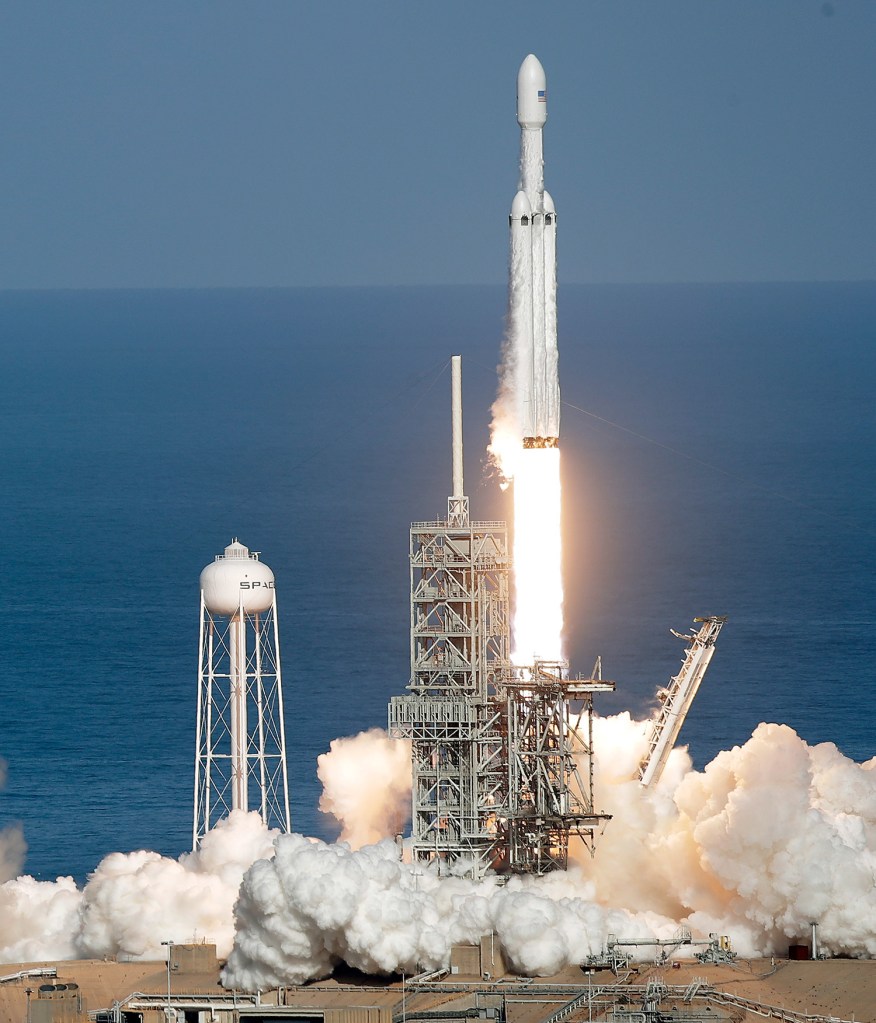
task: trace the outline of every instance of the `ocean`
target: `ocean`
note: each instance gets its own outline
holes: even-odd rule
[[[481,287],[0,292],[3,568],[1,753],[9,773],[0,797],[0,826],[20,820],[29,846],[25,870],[44,880],[68,873],[82,881],[106,853],[146,847],[174,857],[191,847],[199,572],[234,536],[259,552],[276,574],[294,828],[329,839],[335,831],[319,811],[316,760],[334,738],[385,725],[387,700],[408,684],[408,528],[411,520],[443,516],[450,482],[448,356],[463,354],[467,488],[475,518],[508,518],[511,508],[484,459],[506,301],[504,286]],[[572,669],[588,673],[597,653],[618,691],[597,701],[599,712],[649,715],[656,691],[678,668],[684,645],[668,633],[707,613],[729,615],[711,667],[681,735],[697,767],[746,740],[760,720],[787,723],[810,743],[831,741],[858,761],[876,755],[871,705],[876,647],[876,404],[876,283],[559,287],[567,646]]]

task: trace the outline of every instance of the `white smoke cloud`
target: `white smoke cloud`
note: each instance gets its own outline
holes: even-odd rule
[[[374,728],[351,737],[336,739],[331,742],[329,751],[318,757],[318,776],[323,787],[319,807],[322,812],[334,816],[341,826],[340,839],[356,849],[400,833],[410,816],[411,766],[411,748],[409,740],[391,740],[384,731]]]
[[[277,832],[266,829],[257,813],[234,811],[203,838],[199,850],[173,860],[148,851],[111,854],[102,861],[84,888],[75,943],[77,953],[86,958],[118,953],[161,958],[161,941],[184,942],[206,938],[215,942],[220,955],[228,954],[233,938],[232,911],[244,872],[258,859],[272,855]]]
[[[204,837],[200,849],[174,860],[149,851],[110,854],[102,861],[81,891],[70,876],[44,883],[26,875],[0,884],[0,961],[15,962],[96,957],[120,953],[133,956],[162,957],[161,941],[183,942],[206,938],[216,942],[220,956],[229,953],[233,937],[233,907],[244,872],[259,858],[272,855],[275,833],[265,828],[257,814],[236,811]]]
[[[822,950],[855,955],[876,955],[876,759],[861,765],[847,759],[832,742],[810,747],[788,726],[761,724],[746,745],[719,754],[702,774],[689,773],[674,794],[680,822],[696,844],[702,876],[691,894],[691,919],[703,924],[716,917],[726,931],[748,931],[760,952],[779,950],[789,940],[808,935],[810,921],[818,921]]]
[[[634,779],[648,727],[625,714],[595,720],[597,806],[614,814],[598,844],[596,858],[581,853],[569,871],[538,879],[438,879],[432,871],[402,863],[391,839],[358,849],[267,831],[254,814],[236,813],[206,836],[199,852],[172,860],[147,852],[110,855],[80,891],[69,877],[43,883],[26,876],[0,884],[0,961],[13,962],[114,954],[161,956],[161,940],[216,939],[221,955],[231,951],[224,982],[243,988],[261,988],[328,975],[339,960],[375,974],[447,966],[452,945],[492,933],[515,970],[541,976],[602,950],[609,932],[628,939],[669,938],[682,923],[702,937],[713,931],[730,935],[741,954],[771,954],[808,935],[810,920],[817,920],[822,949],[832,954],[876,955],[876,759],[857,765],[830,743],[810,747],[787,726],[761,725],[744,745],[719,754],[702,772],[693,771],[685,749],[674,750],[659,785],[646,790]],[[337,743],[320,768],[327,785],[326,803],[352,835],[395,835],[397,822],[385,808],[407,800],[410,762],[379,732]],[[363,786],[380,784],[393,796],[357,817],[354,806]]]
[[[237,908],[237,935],[224,977],[227,984],[254,988],[326,976],[339,960],[372,973],[446,967],[452,943],[493,933],[515,970],[545,976],[602,950],[610,932],[628,939],[670,938],[682,924],[702,939],[712,932],[729,934],[742,955],[781,953],[790,941],[806,938],[811,920],[817,920],[822,950],[837,954],[876,954],[876,759],[862,765],[849,760],[831,743],[810,747],[787,726],[761,725],[745,745],[720,754],[703,772],[694,772],[685,749],[674,749],[659,784],[644,790],[636,779],[649,725],[622,714],[595,720],[597,805],[615,815],[598,844],[595,860],[579,848],[573,869],[540,879],[512,879],[503,887],[492,878],[477,883],[457,878],[439,880],[432,872],[398,862],[398,851],[390,841],[355,852],[344,845],[329,846],[292,836],[279,839],[275,861],[258,863],[245,878]],[[641,948],[641,957],[653,956],[653,949]]]
[[[645,726],[624,715],[595,721],[597,802],[616,815],[602,839],[590,870],[599,902],[633,910],[647,908],[671,917],[701,933],[729,933],[741,953],[768,954],[785,950],[789,942],[807,937],[811,920],[818,921],[821,949],[837,954],[872,955],[876,942],[876,759],[860,765],[848,759],[831,742],[810,747],[789,727],[762,723],[744,745],[719,754],[702,772],[692,771],[685,749],[674,750],[659,786],[647,791],[630,778],[644,750]]]
[[[0,962],[27,962],[76,958],[75,936],[82,895],[71,877],[62,877],[53,882],[40,882],[28,875],[5,882],[0,888]]]
[[[626,911],[607,911],[587,898],[591,893],[583,876],[572,873],[537,879],[512,879],[503,888],[495,877],[476,882],[458,878],[439,879],[434,871],[399,862],[397,846],[388,840],[355,852],[344,844],[328,845],[293,835],[278,838],[274,860],[257,863],[245,878],[236,912],[238,927],[235,944],[222,977],[226,986],[254,990],[327,976],[339,961],[369,973],[411,972],[448,967],[452,944],[477,941],[491,931],[515,967],[526,974],[548,975],[600,948],[611,928],[648,935],[656,928],[671,933],[674,923],[651,916],[637,921]]]
[[[81,890],[69,876],[45,883],[28,876],[18,877],[27,848],[20,828],[15,825],[0,832],[0,899],[0,962],[70,959],[118,954],[162,958],[161,941],[185,942],[205,938],[215,942],[221,957],[230,952],[234,934],[233,908],[244,873],[257,861],[273,856],[277,832],[266,829],[256,813],[234,812],[204,837],[197,852],[171,859],[146,850],[111,854],[104,858]],[[400,831],[409,815],[410,787],[410,743],[393,741],[375,729],[353,737],[334,741],[329,752],[319,758],[319,774],[325,787],[320,808],[338,818],[344,839],[359,847]]]

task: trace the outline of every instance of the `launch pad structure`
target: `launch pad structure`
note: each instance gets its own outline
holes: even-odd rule
[[[559,463],[550,449],[559,449],[560,404],[556,306],[556,206],[544,186],[543,130],[547,117],[547,86],[543,65],[530,53],[520,66],[517,82],[517,119],[521,134],[520,179],[510,214],[509,333],[515,343],[511,384],[521,448],[527,455],[528,475],[515,472],[515,544],[524,534],[531,545],[515,567],[515,622],[540,619],[542,601],[551,602],[547,628],[521,639],[515,630],[516,657],[511,656],[511,561],[506,524],[498,521],[472,521],[463,483],[460,356],[452,358],[452,489],[446,519],[413,523],[410,534],[410,678],[407,695],[391,698],[388,717],[389,736],[410,740],[412,750],[412,857],[415,862],[434,865],[439,872],[480,877],[489,871],[538,875],[568,867],[570,841],[576,837],[593,852],[597,834],[611,817],[595,809],[593,769],[593,696],[615,688],[603,678],[599,657],[590,677],[571,677],[566,661],[537,659],[546,632],[551,657],[559,656],[562,631],[560,561],[551,531],[559,530]],[[663,689],[639,775],[643,787],[657,783],[710,660],[724,617],[701,618],[697,635],[681,636],[691,644],[680,673]],[[518,501],[525,485],[532,500]]]
[[[497,521],[471,521],[462,482],[461,359],[452,357],[453,485],[446,520],[412,523],[410,540],[411,676],[407,695],[390,699],[389,735],[412,741],[412,855],[415,862],[435,864],[439,872],[481,877],[487,872],[540,874],[567,867],[570,836],[576,835],[592,848],[596,832],[609,818],[594,809],[592,767],[592,695],[615,687],[601,678],[569,679],[566,663],[540,663],[524,668],[510,664],[510,557],[505,523]]]
[[[670,681],[667,687],[658,690],[659,709],[651,723],[647,751],[640,764],[639,771],[639,781],[645,787],[657,782],[661,776],[688,712],[707,670],[714,653],[717,637],[727,620],[726,616],[697,617],[693,623],[700,626],[696,633],[685,635],[670,629],[674,636],[689,643],[681,669]]]

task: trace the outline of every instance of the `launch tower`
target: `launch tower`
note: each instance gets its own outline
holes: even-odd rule
[[[197,726],[194,795],[193,848],[197,848],[205,833],[233,810],[257,810],[267,826],[291,832],[275,586],[272,570],[236,539],[201,572],[200,629]]]
[[[440,872],[480,877],[486,872],[539,874],[567,867],[569,838],[576,835],[591,846],[594,833],[609,817],[594,811],[592,768],[592,694],[615,685],[602,680],[599,661],[593,678],[569,680],[566,664],[539,663],[524,671],[510,663],[509,577],[511,566],[504,522],[470,522],[462,475],[461,359],[452,357],[453,483],[446,520],[412,523],[410,536],[411,678],[408,695],[391,698],[388,717],[389,735],[412,743],[412,853],[416,862],[435,863]]]
[[[501,858],[502,835],[497,820],[507,801],[506,759],[499,686],[509,667],[509,562],[506,525],[502,522],[471,522],[463,484],[461,374],[461,358],[452,357],[453,484],[446,520],[412,523],[410,537],[411,676],[408,695],[390,699],[388,732],[394,737],[412,740],[412,840],[414,861],[438,861],[439,868],[481,875]]]

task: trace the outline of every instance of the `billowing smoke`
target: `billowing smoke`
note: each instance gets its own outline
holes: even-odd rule
[[[255,860],[272,855],[275,832],[267,831],[256,814],[236,811],[205,836],[198,852],[185,854],[175,861],[153,852],[114,853],[104,858],[81,891],[70,876],[46,883],[25,875],[0,886],[0,961],[11,962],[99,957],[115,954],[163,958],[162,941],[186,942],[205,937],[216,942],[221,955],[229,952],[233,937],[233,908],[243,875]]]
[[[335,817],[341,826],[340,839],[356,849],[400,833],[410,815],[411,765],[411,748],[408,740],[397,741],[390,739],[384,731],[374,728],[354,736],[332,740],[329,752],[318,757],[318,776],[323,787],[319,805],[321,811]]]
[[[184,942],[205,938],[215,942],[221,957],[229,953],[234,935],[233,909],[244,874],[254,862],[272,857],[277,832],[266,829],[256,813],[233,812],[203,838],[198,851],[173,859],[148,851],[114,853],[104,858],[81,890],[70,876],[49,882],[19,875],[27,848],[20,826],[13,825],[0,832],[0,963],[122,955],[163,958],[162,941]],[[337,818],[343,839],[357,847],[397,833],[406,823],[410,802],[410,748],[407,742],[394,742],[376,728],[353,737],[334,741],[328,753],[319,758],[319,773],[324,789],[320,807]],[[0,760],[0,782],[6,765]]]
[[[693,771],[685,750],[674,750],[659,784],[645,791],[634,778],[646,742],[647,726],[625,714],[595,720],[597,805],[615,815],[599,841],[595,860],[582,853],[569,871],[538,879],[486,880],[438,879],[431,870],[402,863],[393,837],[399,822],[386,808],[399,803],[409,784],[408,750],[397,752],[380,732],[336,743],[319,768],[333,794],[324,798],[350,833],[363,826],[387,840],[358,849],[267,831],[254,814],[235,813],[206,836],[199,852],[172,860],[147,852],[111,855],[102,862],[81,891],[69,877],[46,883],[24,876],[0,885],[0,961],[14,962],[124,954],[160,958],[162,940],[213,939],[229,958],[225,983],[250,989],[324,976],[340,961],[374,973],[447,966],[452,944],[492,933],[515,969],[526,974],[548,974],[601,950],[610,932],[625,938],[669,937],[683,924],[697,935],[728,933],[741,954],[770,954],[807,935],[810,922],[816,919],[824,952],[876,956],[876,759],[857,765],[830,743],[810,747],[787,726],[761,725],[744,745],[719,754],[702,772]],[[393,798],[360,819],[342,815],[353,806],[362,774],[381,781]],[[354,782],[345,790],[350,751],[361,758]]]
[[[0,830],[0,884],[17,876],[23,865],[27,848],[21,827],[17,825],[10,825]],[[4,759],[0,757],[0,790],[5,786],[7,775],[7,765]]]
[[[808,934],[810,921],[817,919],[822,949],[837,954],[876,955],[876,758],[862,765],[847,759],[832,743],[810,747],[787,726],[761,725],[745,745],[720,754],[702,773],[693,771],[685,749],[674,750],[659,785],[643,790],[634,776],[646,746],[647,725],[623,714],[595,721],[597,804],[615,815],[599,842],[595,860],[581,850],[574,868],[541,879],[473,882],[457,878],[438,879],[431,870],[400,863],[395,845],[389,841],[354,852],[345,845],[330,846],[293,836],[279,838],[275,860],[257,863],[244,880],[237,908],[237,935],[224,977],[229,986],[262,987],[326,976],[339,960],[373,973],[448,966],[451,944],[493,933],[514,968],[528,975],[546,975],[602,949],[610,932],[627,939],[670,938],[682,924],[702,938],[713,932],[730,935],[741,954],[771,954]]]
[[[657,931],[669,936],[676,924],[646,914],[638,919],[626,911],[608,910],[595,904],[588,881],[577,871],[538,879],[512,879],[503,887],[493,877],[477,882],[456,878],[439,879],[434,871],[399,862],[397,847],[389,840],[354,852],[344,845],[324,845],[295,835],[278,838],[274,860],[257,862],[246,877],[237,909],[238,934],[222,980],[226,986],[254,990],[326,976],[341,961],[368,973],[415,972],[447,967],[452,944],[476,941],[492,931],[511,963],[523,974],[549,974],[598,950],[610,929],[646,936]]]
[[[762,723],[744,745],[721,753],[701,772],[692,771],[685,750],[674,750],[659,786],[647,792],[629,778],[644,750],[645,728],[625,715],[595,721],[597,799],[617,816],[603,835],[592,872],[600,902],[630,909],[646,907],[683,922],[699,933],[719,932],[731,935],[740,951],[753,954],[778,952],[808,934],[810,921],[818,921],[821,947],[834,953],[869,955],[876,953],[876,758],[860,765],[848,759],[831,742],[810,747],[788,726]]]

